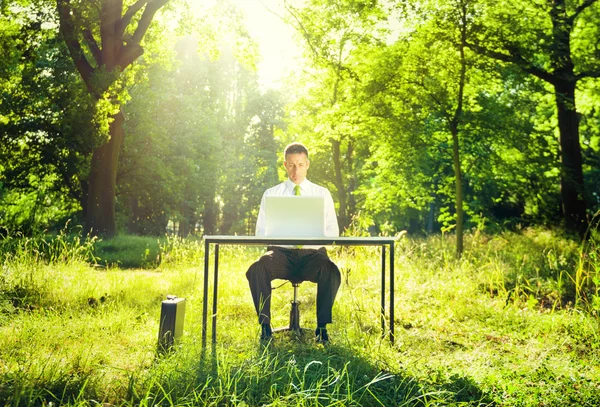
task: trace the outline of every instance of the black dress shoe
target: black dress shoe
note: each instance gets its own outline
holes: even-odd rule
[[[263,341],[269,341],[272,337],[272,330],[270,325],[268,324],[262,324],[261,327],[261,333],[260,340]]]
[[[326,328],[317,328],[315,332],[316,338],[316,342],[319,343],[326,344],[329,342],[329,338],[328,333]]]

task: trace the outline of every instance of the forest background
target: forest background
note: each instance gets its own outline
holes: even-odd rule
[[[261,85],[256,67],[260,58],[258,45],[246,29],[243,12],[227,1],[74,1],[21,0],[1,2],[0,37],[2,44],[0,78],[0,216],[3,233],[18,231],[27,234],[60,228],[69,220],[105,237],[121,233],[144,235],[252,234],[261,192],[283,179],[281,149],[290,141],[303,141],[311,151],[310,179],[332,190],[342,231],[356,219],[373,234],[455,231],[461,242],[463,227],[491,230],[531,225],[559,225],[582,236],[600,205],[600,7],[595,0],[493,2],[484,0],[420,1],[313,1],[278,3],[283,20],[295,29],[297,45],[304,51],[294,70],[277,87]]]

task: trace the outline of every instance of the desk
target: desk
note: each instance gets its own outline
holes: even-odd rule
[[[325,246],[329,245],[342,246],[381,246],[381,317],[382,335],[385,335],[385,300],[386,278],[386,247],[389,247],[389,267],[390,271],[389,282],[389,324],[390,342],[394,344],[394,243],[396,239],[392,237],[321,237],[317,238],[301,237],[284,237],[280,238],[274,237],[240,236],[210,236],[204,236],[205,247],[202,327],[202,345],[206,345],[207,332],[209,277],[210,245],[214,243],[214,270],[212,304],[212,342],[216,343],[217,304],[218,284],[219,249],[219,245],[293,245],[312,245]]]

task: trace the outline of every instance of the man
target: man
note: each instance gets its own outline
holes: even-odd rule
[[[272,279],[292,279],[317,283],[317,328],[315,332],[317,342],[325,343],[329,341],[326,325],[332,322],[332,308],[341,280],[339,269],[329,258],[324,247],[318,248],[294,248],[275,246],[269,246],[266,253],[250,267],[246,274],[261,327],[261,340],[271,339],[272,331],[270,323],[271,283]],[[328,190],[307,180],[306,176],[310,164],[306,147],[300,143],[292,143],[284,149],[284,166],[289,178],[284,182],[264,192],[262,199],[256,226],[256,236],[265,236],[265,197],[289,195],[323,196],[325,207],[325,236],[339,236],[339,229],[332,197]]]

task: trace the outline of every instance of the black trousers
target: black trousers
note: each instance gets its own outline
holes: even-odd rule
[[[325,248],[315,249],[298,249],[269,246],[266,253],[257,261],[251,265],[246,274],[260,324],[270,324],[271,310],[271,280],[276,279],[286,279],[293,282],[309,281],[317,283],[317,294],[316,307],[318,324],[332,323],[332,309],[337,292],[341,282],[341,277],[339,269],[329,258]]]

